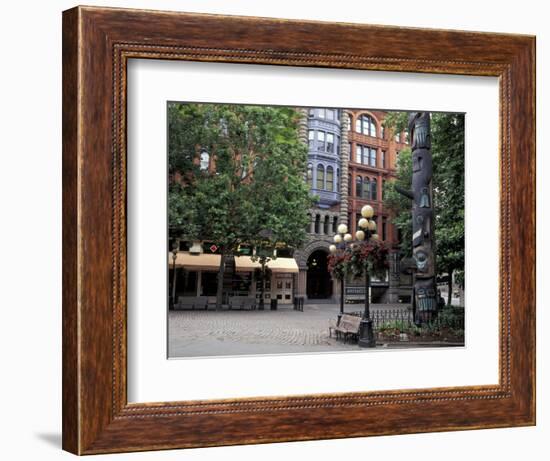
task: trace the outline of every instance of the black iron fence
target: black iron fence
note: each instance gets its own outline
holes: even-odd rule
[[[414,318],[412,310],[406,309],[372,309],[370,313],[374,329],[378,330],[391,329],[397,329],[402,331],[417,328],[414,322]],[[465,321],[463,309],[447,308],[441,310],[436,317],[427,324],[424,328],[435,330],[439,330],[447,328],[454,330],[464,330]],[[364,311],[355,311],[350,314],[362,317]]]

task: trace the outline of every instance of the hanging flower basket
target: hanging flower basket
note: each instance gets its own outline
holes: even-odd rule
[[[385,244],[376,240],[369,240],[368,242],[356,243],[335,254],[331,254],[328,258],[328,268],[334,277],[340,280],[349,275],[353,277],[361,277],[367,271],[372,276],[384,277],[389,266],[388,255],[389,251]]]
[[[341,280],[347,275],[347,265],[351,256],[351,255],[346,252],[342,252],[338,253],[329,255],[328,260],[328,269],[331,273],[336,279]]]
[[[362,276],[367,271],[371,276],[384,277],[389,266],[388,257],[389,250],[385,244],[377,240],[369,240],[369,241],[353,245],[349,250],[350,255],[347,263],[347,272],[356,277]]]

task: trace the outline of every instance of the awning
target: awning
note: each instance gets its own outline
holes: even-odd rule
[[[278,258],[271,260],[267,263],[267,267],[274,272],[293,273],[299,273],[299,268],[294,258]],[[254,261],[248,256],[236,256],[235,261],[236,271],[244,272],[243,271],[249,272],[255,269],[261,269],[261,265],[259,261]]]
[[[187,270],[202,270],[217,271],[220,265],[221,255],[213,254],[191,254],[188,252],[178,252],[176,259],[176,267],[182,267]],[[169,251],[168,256],[169,267],[173,268],[173,254]]]

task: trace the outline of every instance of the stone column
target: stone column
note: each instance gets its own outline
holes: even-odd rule
[[[298,285],[296,291],[298,296],[306,296],[306,291],[307,271],[307,267],[305,268],[299,268],[298,279]]]
[[[349,141],[348,137],[349,125],[349,115],[342,109],[340,117],[340,127],[341,131],[340,142],[340,173],[341,171],[340,189],[341,201],[340,201],[339,224],[344,224],[348,225],[348,196],[350,192],[348,189],[348,158],[350,154],[349,149]]]
[[[296,110],[300,115],[300,119],[298,123],[298,132],[299,138],[304,144],[308,145],[308,110],[304,108],[297,108]]]
[[[308,132],[308,110],[304,108],[295,108],[299,115],[298,128],[298,134],[299,140],[305,144],[309,149]],[[306,160],[306,169],[304,173],[304,178],[307,184],[308,177],[307,179],[307,166],[308,162]],[[315,181],[314,175],[315,173],[312,167],[312,181]]]

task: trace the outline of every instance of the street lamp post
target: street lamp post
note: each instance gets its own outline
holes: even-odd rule
[[[373,322],[370,313],[370,275],[367,267],[365,264],[365,299],[363,316],[360,324],[358,345],[361,347],[367,347],[371,348],[376,347],[376,340],[373,329]],[[362,231],[362,235],[357,236],[359,240],[363,240],[363,244],[367,244],[369,240],[378,240],[378,235],[376,232],[377,226],[375,221],[371,219],[374,215],[374,211],[372,207],[366,204],[361,211],[362,217],[359,222],[359,227],[364,230],[356,232],[358,234]]]
[[[370,301],[369,297],[370,279],[370,275],[365,265],[365,299],[364,310],[359,329],[359,336],[358,345],[361,347],[376,347],[376,342],[373,329],[373,323],[370,314]],[[361,211],[362,216],[358,224],[360,228],[355,235],[356,240],[365,246],[370,240],[378,240],[378,235],[376,232],[377,226],[375,221],[371,219],[374,214],[373,208],[369,205],[365,205]],[[343,224],[338,227],[338,233],[334,238],[335,245],[331,245],[329,249],[334,254],[339,251],[345,251],[347,244],[353,245],[357,242],[352,242],[353,238],[349,233],[346,225]],[[342,290],[340,312],[338,322],[343,314],[344,297],[343,295],[344,289],[344,278],[343,276],[341,284]]]
[[[263,311],[265,307],[265,300],[264,302],[265,292],[266,273],[267,263],[271,260],[270,256],[273,256],[273,246],[272,241],[273,235],[273,231],[269,229],[261,229],[258,234],[263,239],[262,244],[259,249],[259,258],[261,266],[261,275],[262,279],[261,288],[261,294],[258,308]]]
[[[352,241],[352,236],[348,232],[348,228],[346,224],[340,224],[337,229],[337,233],[334,237],[335,245],[330,245],[329,249],[332,254],[335,254],[339,250],[343,252],[346,248],[347,244]],[[344,275],[342,275],[341,282],[340,305],[340,311],[338,317],[337,324],[339,324],[342,316],[344,312],[345,288]]]

